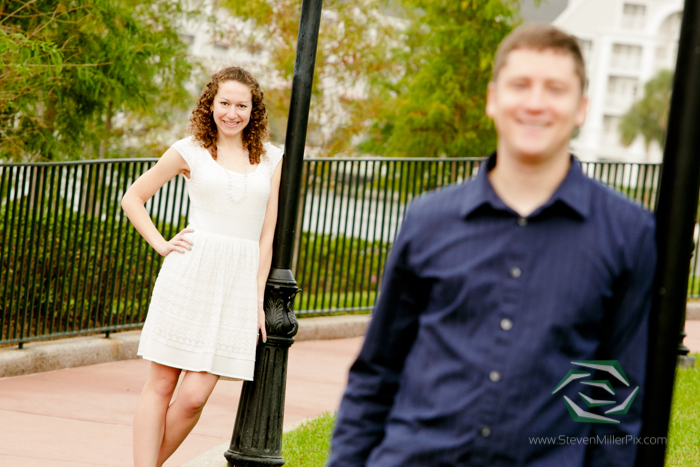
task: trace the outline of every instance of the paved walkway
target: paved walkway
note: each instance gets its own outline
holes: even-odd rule
[[[0,379],[0,467],[53,467],[132,466],[131,428],[133,415],[139,394],[147,376],[149,362],[137,359]],[[328,411],[336,410],[345,387],[348,370],[359,350],[363,339],[359,338],[296,342],[290,350],[284,423],[288,426]],[[192,433],[164,467],[180,466],[216,446],[230,442],[241,386],[241,382],[219,381],[197,425]]]
[[[52,467],[131,466],[131,424],[138,396],[147,375],[149,363],[139,359],[67,369],[16,377],[0,378],[0,467]],[[327,411],[336,410],[346,382],[347,372],[361,345],[362,338],[296,342],[290,350],[284,426],[289,426]],[[242,383],[221,381],[214,391],[198,425],[165,467],[180,466],[216,446],[229,443]],[[700,321],[687,321],[686,326],[687,337],[685,342],[692,352],[700,352]]]
[[[684,344],[689,348],[692,353],[700,353],[700,320],[690,320],[686,322],[685,327],[685,331],[687,335],[684,340]],[[700,366],[700,362],[697,362],[697,365]]]

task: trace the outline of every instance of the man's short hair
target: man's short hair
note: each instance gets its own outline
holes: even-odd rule
[[[585,88],[586,78],[585,63],[577,39],[555,27],[548,24],[529,23],[518,27],[503,39],[498,48],[494,58],[492,73],[492,81],[496,81],[498,74],[505,64],[509,53],[518,49],[533,49],[539,51],[547,49],[571,55],[574,60],[575,72],[580,79],[582,92]]]

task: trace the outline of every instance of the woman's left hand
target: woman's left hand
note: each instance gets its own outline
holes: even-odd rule
[[[263,344],[264,343],[266,343],[266,339],[267,337],[266,333],[265,320],[265,315],[264,311],[263,306],[261,303],[258,308],[258,329],[259,333],[262,337]]]

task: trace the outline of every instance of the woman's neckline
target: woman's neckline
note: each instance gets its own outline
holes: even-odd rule
[[[246,174],[225,168],[214,159],[211,154],[207,149],[203,149],[207,154],[210,160],[217,166],[221,169],[227,172],[242,176],[255,174],[261,164],[259,163],[255,165],[255,170]]]

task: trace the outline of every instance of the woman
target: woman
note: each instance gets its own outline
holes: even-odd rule
[[[190,120],[193,136],[176,142],[161,158],[155,166],[136,180],[123,197],[122,206],[133,225],[151,246],[165,258],[156,282],[137,354],[151,361],[150,373],[139,400],[134,421],[134,467],[161,466],[192,430],[219,377],[252,381],[258,332],[266,342],[265,318],[263,310],[264,289],[271,263],[273,238],[277,213],[282,151],[269,143],[263,143],[268,134],[266,109],[259,84],[251,74],[241,68],[231,67],[216,73],[204,89]],[[144,205],[163,185],[178,174],[184,174],[191,204],[189,226],[167,242],[153,224]],[[185,372],[175,400],[171,401],[181,370]]]

